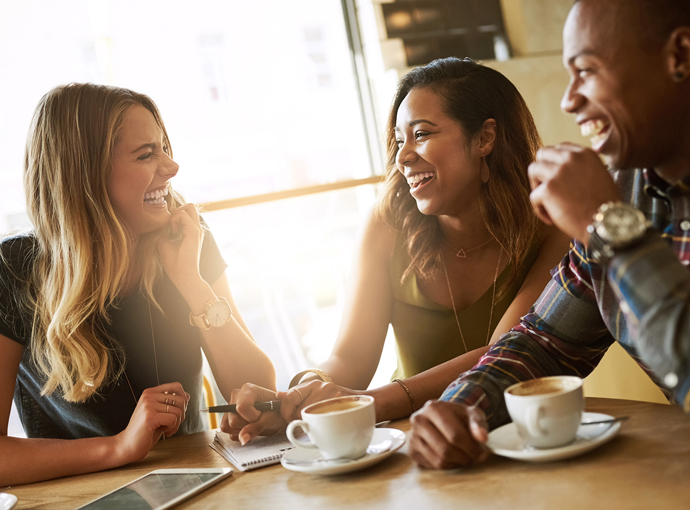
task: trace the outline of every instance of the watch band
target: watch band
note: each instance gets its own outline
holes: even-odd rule
[[[212,305],[217,302],[221,302],[225,303],[229,312],[228,322],[233,315],[232,310],[226,298],[220,298],[215,298],[206,303],[203,313],[199,315],[195,315],[190,310],[189,317],[189,322],[191,326],[197,327],[206,331],[210,329],[213,325],[209,323],[207,316],[209,310]],[[226,321],[223,325],[227,323]]]

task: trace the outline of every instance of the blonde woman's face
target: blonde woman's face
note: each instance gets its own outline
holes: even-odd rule
[[[170,218],[166,198],[170,179],[176,175],[179,167],[167,154],[167,148],[163,144],[163,133],[151,112],[142,106],[136,105],[127,110],[122,128],[114,147],[111,173],[107,186],[108,195],[117,215],[136,236],[157,230],[167,225]]]

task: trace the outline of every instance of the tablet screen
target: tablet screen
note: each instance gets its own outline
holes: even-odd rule
[[[151,510],[160,507],[189,492],[193,492],[209,482],[223,475],[219,472],[195,472],[193,473],[151,473],[92,502],[80,508],[86,510],[113,510],[117,509],[136,510]]]

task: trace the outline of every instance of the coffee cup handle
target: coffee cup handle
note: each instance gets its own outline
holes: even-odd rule
[[[308,434],[309,430],[309,426],[305,421],[301,420],[294,420],[288,424],[286,431],[287,437],[292,444],[297,447],[304,448],[309,448],[314,449],[318,447],[310,442],[299,441],[295,438],[294,433],[295,428],[301,428],[304,432]]]
[[[544,436],[546,432],[541,428],[539,423],[543,417],[544,413],[543,408],[540,406],[528,408],[526,415],[525,425],[530,435],[535,437]]]

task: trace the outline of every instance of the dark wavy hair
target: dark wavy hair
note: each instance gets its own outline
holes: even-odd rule
[[[538,233],[538,220],[533,212],[529,198],[530,188],[527,172],[528,165],[534,160],[541,141],[532,116],[519,92],[511,82],[499,72],[467,58],[462,59],[450,57],[437,60],[411,71],[401,79],[390,112],[387,125],[387,167],[384,190],[378,205],[377,214],[389,225],[403,234],[411,262],[403,275],[403,281],[413,271],[422,278],[432,277],[440,267],[440,251],[442,233],[436,216],[423,215],[418,209],[405,178],[397,169],[395,160],[398,148],[394,131],[398,110],[405,97],[415,88],[428,88],[440,97],[446,115],[458,122],[466,136],[470,139],[479,134],[486,120],[492,118],[496,120],[496,141],[492,152],[485,158],[490,170],[490,181],[481,185],[480,207],[482,216],[490,233],[500,242],[508,253],[513,264],[511,276],[502,287],[501,292],[515,281],[520,267]]]

